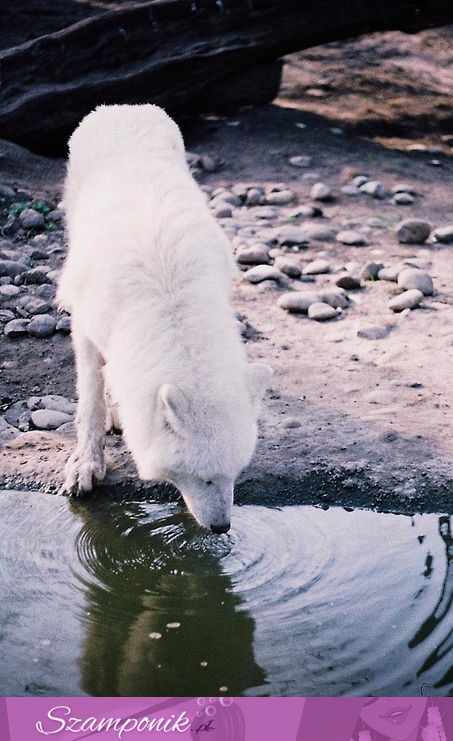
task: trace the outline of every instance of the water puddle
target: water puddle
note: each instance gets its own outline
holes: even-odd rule
[[[453,541],[448,517],[435,515],[401,516],[332,508],[327,511],[307,506],[291,506],[279,510],[256,506],[235,507],[232,533],[218,537],[199,531],[180,505],[94,498],[83,502],[34,493],[4,492],[0,493],[0,695],[198,695],[418,695],[424,682],[426,695],[447,695],[453,693],[453,616],[449,610],[453,597]]]

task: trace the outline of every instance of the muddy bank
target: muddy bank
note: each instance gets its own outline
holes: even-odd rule
[[[263,411],[259,444],[255,458],[237,486],[237,502],[279,505],[299,503],[369,507],[396,512],[452,512],[453,468],[451,453],[453,446],[451,359],[453,340],[453,286],[452,247],[430,238],[422,244],[400,244],[394,231],[399,220],[410,217],[426,220],[434,228],[453,223],[453,166],[449,155],[395,150],[332,131],[330,120],[297,110],[270,106],[238,113],[233,119],[187,121],[184,132],[189,150],[218,157],[225,164],[214,173],[200,170],[197,177],[210,198],[217,187],[230,190],[241,182],[259,186],[266,194],[289,189],[294,196],[290,204],[272,206],[274,215],[258,216],[263,205],[232,207],[230,216],[219,216],[237,251],[263,240],[263,233],[289,226],[315,226],[322,231],[305,244],[278,246],[269,261],[275,264],[283,257],[299,263],[302,275],[252,284],[240,276],[233,297],[234,307],[240,317],[250,358],[267,360],[276,372]],[[1,337],[2,352],[0,385],[1,415],[6,415],[14,403],[54,393],[74,399],[74,367],[69,335],[55,331],[50,337]],[[389,301],[401,291],[393,281],[360,279],[358,289],[348,291],[347,307],[332,319],[323,323],[284,311],[277,303],[284,292],[306,290],[324,291],[334,288],[339,275],[358,274],[371,261],[389,268],[406,261],[431,275],[435,293],[424,296],[419,308],[398,315],[389,310]],[[30,422],[24,432],[2,433],[0,488],[57,491],[61,483],[64,463],[74,441],[72,423],[57,431],[36,430]],[[14,201],[47,199],[57,206],[64,164],[61,160],[33,159],[22,149],[2,144],[9,157],[0,162],[0,183],[16,188]],[[44,232],[20,227],[3,237],[2,249],[30,260],[28,268],[44,267],[51,276],[48,285],[54,285],[66,250],[62,223],[47,218]],[[135,470],[119,436],[109,434],[106,453],[111,467],[103,490],[110,496],[128,493],[145,497],[158,491],[137,481]],[[2,295],[0,310],[30,320],[24,305],[25,298],[36,298],[43,286],[25,282],[14,297]],[[364,193],[346,194],[342,189],[360,172],[383,184],[389,194],[380,200]],[[309,219],[293,215],[300,207],[312,203],[311,191],[315,182],[323,182],[332,192],[332,200],[317,203],[324,215]],[[409,205],[394,204],[391,189],[404,180],[416,193]],[[356,230],[364,237],[361,245],[341,244],[335,237],[343,229]],[[328,263],[329,272],[309,275],[302,272],[316,259]],[[367,339],[361,335],[369,326],[385,328],[381,339]],[[306,168],[290,166],[289,157],[308,157]],[[11,210],[11,201],[2,205],[3,228]],[[37,250],[36,235],[46,236]],[[166,486],[159,492],[164,498],[171,494]],[[53,306],[47,311],[58,320]]]

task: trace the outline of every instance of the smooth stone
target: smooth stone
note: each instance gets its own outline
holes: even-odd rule
[[[388,307],[395,312],[401,312],[407,309],[414,309],[419,305],[423,298],[423,293],[417,289],[410,289],[395,297],[389,302]]]
[[[390,332],[390,327],[383,325],[382,326],[376,325],[370,325],[362,328],[358,330],[357,335],[358,337],[370,340],[379,340],[385,338]]]
[[[387,189],[381,182],[376,180],[372,181],[368,181],[363,184],[359,187],[360,191],[377,199],[384,200],[389,194]]]
[[[57,323],[54,317],[48,314],[43,314],[34,317],[28,324],[27,330],[30,335],[36,338],[46,338],[51,336],[55,333]]]
[[[37,284],[39,285],[47,283],[51,283],[51,279],[47,271],[42,267],[36,267],[26,271],[22,276],[25,283],[32,284]]]
[[[4,324],[11,321],[15,319],[15,317],[14,312],[8,309],[0,309],[0,323]]]
[[[312,275],[325,274],[330,272],[330,267],[329,263],[325,260],[321,259],[317,259],[305,265],[302,271],[304,275]]]
[[[359,278],[355,276],[349,274],[340,275],[334,282],[337,286],[346,290],[355,290],[361,288],[361,282]]]
[[[330,228],[323,226],[319,224],[305,224],[302,228],[309,240],[319,241],[323,242],[328,241],[333,241],[335,236],[334,231]]]
[[[303,227],[287,225],[282,227],[275,232],[276,239],[279,244],[292,246],[293,245],[305,245],[309,243],[310,239],[307,233]]]
[[[26,335],[29,322],[29,319],[13,319],[6,324],[4,328],[4,333],[7,338],[12,339],[22,337]]]
[[[46,430],[54,430],[64,424],[72,421],[72,417],[69,415],[62,412],[49,409],[40,409],[31,413],[31,420],[33,424],[37,429]]]
[[[344,230],[339,232],[336,236],[336,241],[346,245],[355,246],[361,246],[367,244],[367,242],[363,235],[359,232],[354,230]]]
[[[295,219],[308,218],[323,217],[323,211],[319,206],[310,204],[304,204],[295,209],[290,213],[288,215],[288,219],[295,220]]]
[[[35,292],[35,296],[36,296],[44,300],[50,301],[54,299],[56,293],[56,289],[54,285],[48,283],[46,284],[39,285]]]
[[[28,270],[28,266],[24,263],[11,260],[0,260],[0,276],[5,276],[13,278],[24,273]]]
[[[384,269],[383,263],[370,262],[365,265],[362,269],[360,275],[363,280],[378,280],[379,272]]]
[[[441,227],[435,228],[433,235],[436,241],[443,243],[453,243],[453,224]]]
[[[416,244],[425,242],[429,236],[431,231],[431,224],[421,219],[413,219],[409,218],[402,221],[397,225],[396,230],[397,237],[399,242],[405,244]]]
[[[368,182],[369,180],[368,176],[364,175],[358,175],[353,178],[352,183],[355,187],[359,188]]]
[[[4,418],[8,424],[22,431],[28,430],[31,414],[25,401],[20,401],[11,405],[4,414]]]
[[[289,158],[288,163],[293,167],[302,168],[306,168],[311,166],[312,162],[312,157],[308,155],[296,155]]]
[[[410,185],[406,183],[399,183],[395,185],[394,185],[391,190],[392,194],[405,193],[407,193],[414,196],[417,195],[417,191]]]
[[[11,284],[7,284],[5,285],[1,285],[0,288],[0,295],[4,296],[8,298],[13,298],[20,294],[20,288]]]
[[[300,265],[298,261],[282,256],[277,258],[274,263],[275,267],[283,273],[291,278],[298,278],[302,275],[302,270]]]
[[[423,295],[432,295],[434,290],[433,283],[430,275],[425,271],[414,268],[403,268],[398,276],[397,282],[400,287],[405,290],[412,289],[417,289],[423,293]]]
[[[312,304],[320,302],[320,294],[314,291],[294,291],[283,294],[278,300],[277,305],[291,313],[306,313]]]
[[[324,183],[318,182],[313,185],[310,192],[310,196],[313,200],[326,201],[331,201],[333,198],[333,194],[331,189]]]
[[[415,198],[410,193],[404,192],[398,192],[392,197],[391,202],[395,205],[410,205],[415,202]]]
[[[257,245],[255,246],[243,247],[237,250],[236,259],[239,264],[250,265],[268,264],[270,262],[268,249],[263,245]]]
[[[257,206],[253,212],[253,216],[258,219],[269,220],[273,220],[279,216],[279,212],[277,208],[270,206]]]
[[[246,195],[245,201],[246,205],[250,206],[254,206],[259,205],[263,203],[264,193],[263,189],[257,188],[250,188]]]
[[[340,288],[336,289],[334,288],[319,291],[320,301],[327,304],[336,309],[338,308],[345,309],[349,304],[349,300],[346,291]]]
[[[317,321],[326,321],[335,317],[338,315],[336,310],[331,306],[323,302],[318,302],[311,304],[308,310],[308,315],[310,319]]]
[[[32,397],[34,404],[34,408],[32,411],[39,409],[49,409],[49,410],[61,412],[67,415],[75,415],[77,404],[60,395],[53,394],[51,395],[47,395],[40,397]],[[30,407],[30,398],[27,403]]]
[[[391,281],[392,282],[397,282],[398,276],[402,269],[402,265],[395,265],[395,266],[379,269],[377,276],[379,280]]]
[[[71,320],[69,316],[62,316],[58,321],[56,327],[56,332],[60,332],[63,334],[69,334],[71,331]]]
[[[43,214],[39,212],[32,208],[25,209],[19,214],[18,219],[21,225],[26,229],[43,228],[45,224],[45,219]]]
[[[47,216],[48,220],[57,223],[61,222],[64,219],[65,213],[61,208],[56,208],[52,210],[47,214]]]
[[[241,198],[237,195],[227,190],[221,190],[211,201],[211,205],[215,206],[217,205],[228,204],[232,206],[237,207],[242,204]]]
[[[46,234],[37,234],[32,238],[31,242],[33,245],[37,245],[37,246],[46,244],[48,242],[48,238]]]
[[[35,297],[31,297],[26,302],[23,307],[27,313],[32,315],[45,314],[51,309],[51,307],[48,302],[39,298]]]
[[[281,272],[277,270],[272,266],[268,265],[258,265],[243,273],[243,279],[252,284],[256,284],[266,280],[278,281],[282,279],[283,276]]]
[[[295,200],[295,196],[293,192],[289,190],[282,190],[268,193],[265,198],[265,203],[268,205],[287,205]]]
[[[214,211],[215,216],[220,219],[223,218],[231,218],[232,216],[232,209],[229,205],[225,204],[224,205],[216,207]]]
[[[33,250],[30,254],[30,258],[33,260],[45,260],[49,259],[49,254],[43,250],[38,248]]]

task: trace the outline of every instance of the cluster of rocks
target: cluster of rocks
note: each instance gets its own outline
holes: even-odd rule
[[[28,195],[5,186],[0,186],[0,205],[4,222],[1,233],[11,235],[0,240],[0,323],[4,336],[10,339],[25,337],[45,338],[51,336],[56,332],[67,334],[70,330],[70,318],[66,315],[54,316],[53,302],[55,297],[55,284],[59,271],[48,265],[49,261],[55,262],[55,258],[64,254],[64,248],[62,242],[62,209],[57,207],[49,201],[39,200],[28,194],[30,207],[22,208],[25,204],[17,200]],[[50,223],[56,227],[49,234],[42,232]],[[40,211],[33,208],[33,204],[44,209]]]
[[[72,431],[76,409],[76,403],[59,395],[48,395],[44,396],[33,396],[28,399],[12,403],[0,419],[0,438],[5,442],[13,439],[22,432],[26,432],[34,429],[41,430],[60,430],[60,432]]]
[[[0,208],[4,221],[2,228],[2,235],[21,234],[25,232],[33,233],[45,231],[49,232],[57,230],[64,216],[61,206],[44,197],[37,196],[27,190],[15,190],[9,186],[0,184]]]

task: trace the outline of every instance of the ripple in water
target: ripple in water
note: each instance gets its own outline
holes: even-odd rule
[[[8,492],[0,494],[0,690],[2,694],[191,695],[209,696],[251,694],[297,695],[386,694],[417,695],[422,681],[431,684],[430,694],[447,694],[452,691],[451,663],[453,623],[449,610],[453,596],[453,545],[448,518],[431,515],[414,518],[332,508],[328,512],[311,507],[287,507],[280,510],[253,506],[235,507],[232,532],[220,537],[201,531],[179,505],[95,499],[80,502],[45,495]]]

